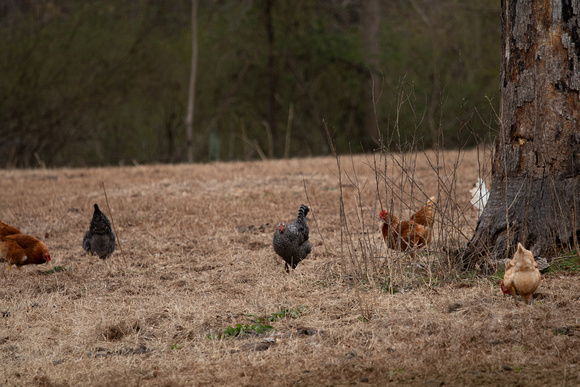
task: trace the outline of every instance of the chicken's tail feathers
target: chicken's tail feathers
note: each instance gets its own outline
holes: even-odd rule
[[[98,221],[100,221],[104,215],[100,209],[97,203],[95,203],[94,206],[94,210],[91,222]]]
[[[432,227],[434,223],[434,216],[435,214],[433,206],[435,202],[436,197],[432,195],[427,202],[421,209],[411,216],[411,220],[421,225],[425,226]]]
[[[101,212],[101,211],[97,203],[96,204],[95,202],[94,207],[95,212]]]
[[[309,207],[303,204],[301,204],[301,205],[298,212],[298,219],[305,219],[310,210]]]

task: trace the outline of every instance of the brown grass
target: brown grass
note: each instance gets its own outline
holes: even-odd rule
[[[0,171],[0,219],[46,241],[53,258],[49,265],[23,267],[22,272],[0,267],[0,385],[262,385],[431,384],[471,385],[494,384],[517,385],[572,385],[580,383],[580,283],[577,276],[545,274],[533,307],[514,308],[512,300],[502,295],[495,281],[456,272],[444,248],[461,246],[463,235],[471,236],[478,212],[468,204],[469,191],[481,170],[477,151],[443,153],[448,164],[429,166],[434,154],[402,155],[408,174],[399,173],[394,158],[381,159],[377,170],[373,156],[341,157],[342,188],[338,186],[338,167],[334,157],[243,163],[215,163],[206,165],[144,166],[116,168]],[[409,256],[385,250],[375,209],[391,205],[404,217],[420,206],[425,195],[438,195],[439,210],[434,244],[412,261]],[[283,264],[270,247],[276,222],[293,219],[301,202],[311,205],[310,226],[314,253],[287,276]],[[95,201],[107,210],[101,182],[105,182],[109,202],[122,246],[107,262],[96,260],[91,265],[81,249],[82,236],[89,223]],[[270,316],[284,308],[305,307],[299,317],[272,321],[275,332],[238,339],[208,339],[208,335],[222,333],[226,327],[251,323],[252,316]],[[341,191],[347,228],[341,227],[340,204]],[[47,270],[62,265],[67,271],[43,274]],[[414,176],[412,185],[398,184],[410,176]],[[388,171],[377,182],[375,171]]]

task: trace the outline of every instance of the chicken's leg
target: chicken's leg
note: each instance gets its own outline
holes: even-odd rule
[[[518,307],[519,307],[519,303],[518,301],[516,292],[514,288],[512,286],[511,293],[514,298],[515,302],[515,306]]]
[[[524,297],[522,295],[522,300],[528,305],[532,305],[533,297],[532,295],[528,295]]]

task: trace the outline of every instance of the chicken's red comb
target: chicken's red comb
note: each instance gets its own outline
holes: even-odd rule
[[[502,281],[501,279],[500,286],[500,287],[503,293],[506,294],[510,294],[510,292],[504,285],[503,279]]]

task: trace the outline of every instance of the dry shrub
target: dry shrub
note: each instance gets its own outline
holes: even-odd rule
[[[436,150],[421,152],[406,151],[390,152],[384,147],[377,152],[367,155],[363,163],[372,173],[374,181],[360,177],[361,165],[355,167],[352,157],[336,155],[340,193],[341,245],[344,262],[342,266],[344,277],[358,284],[371,283],[384,289],[393,292],[456,278],[462,267],[462,263],[456,260],[457,253],[469,240],[474,231],[473,208],[465,199],[470,187],[468,182],[475,183],[478,177],[487,175],[489,160],[489,149],[485,147],[477,148],[477,160],[472,159],[473,150],[466,160],[465,151],[445,152]],[[378,215],[383,208],[396,215],[402,220],[406,220],[428,201],[431,196],[436,196],[434,235],[431,243],[424,248],[401,252],[388,249],[381,239],[376,238],[377,222],[381,227],[382,223]],[[467,163],[472,174],[459,179],[458,172],[466,170],[462,163]]]

